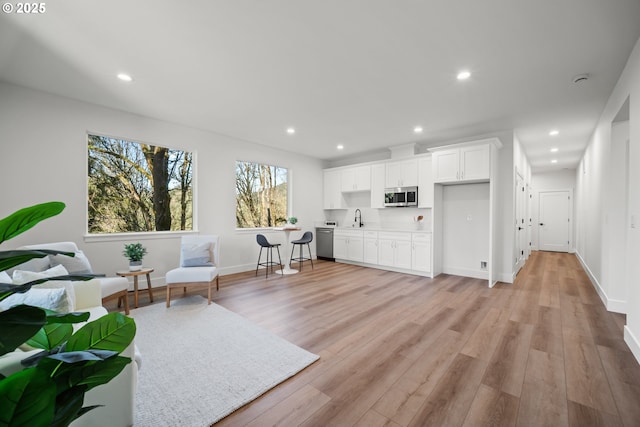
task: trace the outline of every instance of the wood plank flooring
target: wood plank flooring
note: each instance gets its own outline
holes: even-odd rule
[[[313,272],[306,263],[301,274],[282,277],[244,273],[222,277],[214,301],[268,329],[295,344],[322,356],[316,363],[216,424],[222,426],[640,426],[640,367],[623,341],[624,316],[607,312],[573,254],[534,252],[514,284],[498,284],[490,290],[485,281],[446,275],[432,279],[318,260]],[[149,304],[143,293],[140,304]]]

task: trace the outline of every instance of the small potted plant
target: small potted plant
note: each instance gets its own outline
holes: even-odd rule
[[[133,243],[129,244],[125,244],[123,254],[129,261],[129,271],[140,271],[142,268],[142,260],[147,251],[145,247],[143,247],[141,243]]]
[[[298,220],[297,218],[292,216],[287,219],[287,223],[285,224],[284,228],[291,229],[296,228],[295,224],[296,224]]]

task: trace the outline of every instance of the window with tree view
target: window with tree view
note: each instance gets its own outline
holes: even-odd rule
[[[237,228],[248,228],[271,227],[282,225],[287,222],[288,202],[288,172],[287,168],[248,162],[236,161],[236,220]]]
[[[88,232],[94,234],[189,230],[193,230],[193,154],[190,152],[102,136],[88,134]]]

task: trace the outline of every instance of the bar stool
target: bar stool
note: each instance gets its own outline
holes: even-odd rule
[[[269,266],[273,270],[273,265],[280,265],[281,271],[283,267],[279,251],[280,243],[273,244],[268,242],[267,238],[261,234],[257,234],[256,238],[257,242],[260,246],[260,250],[259,257],[256,269],[256,277],[260,266],[264,266],[266,269],[266,277],[268,277]],[[272,251],[274,247],[276,248],[278,253],[279,263],[275,263],[273,260],[273,255]],[[267,260],[265,262],[261,262],[261,256],[263,248],[267,249],[266,256]],[[271,261],[269,260],[271,257]]]
[[[313,239],[313,233],[309,231],[303,233],[303,236],[299,239],[290,242],[293,244],[290,261],[296,261],[299,263],[300,271],[302,271],[303,261],[310,260],[312,269],[313,269],[313,263],[311,255],[310,247],[310,243]],[[299,245],[300,256],[296,258],[293,257],[293,253],[295,249],[296,245]],[[306,245],[308,249],[309,253],[309,257],[303,257],[303,246]]]

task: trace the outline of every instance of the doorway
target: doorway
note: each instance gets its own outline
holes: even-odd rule
[[[569,252],[571,237],[572,211],[572,190],[548,190],[539,192],[539,200],[538,233],[539,249],[544,251],[565,252]]]

